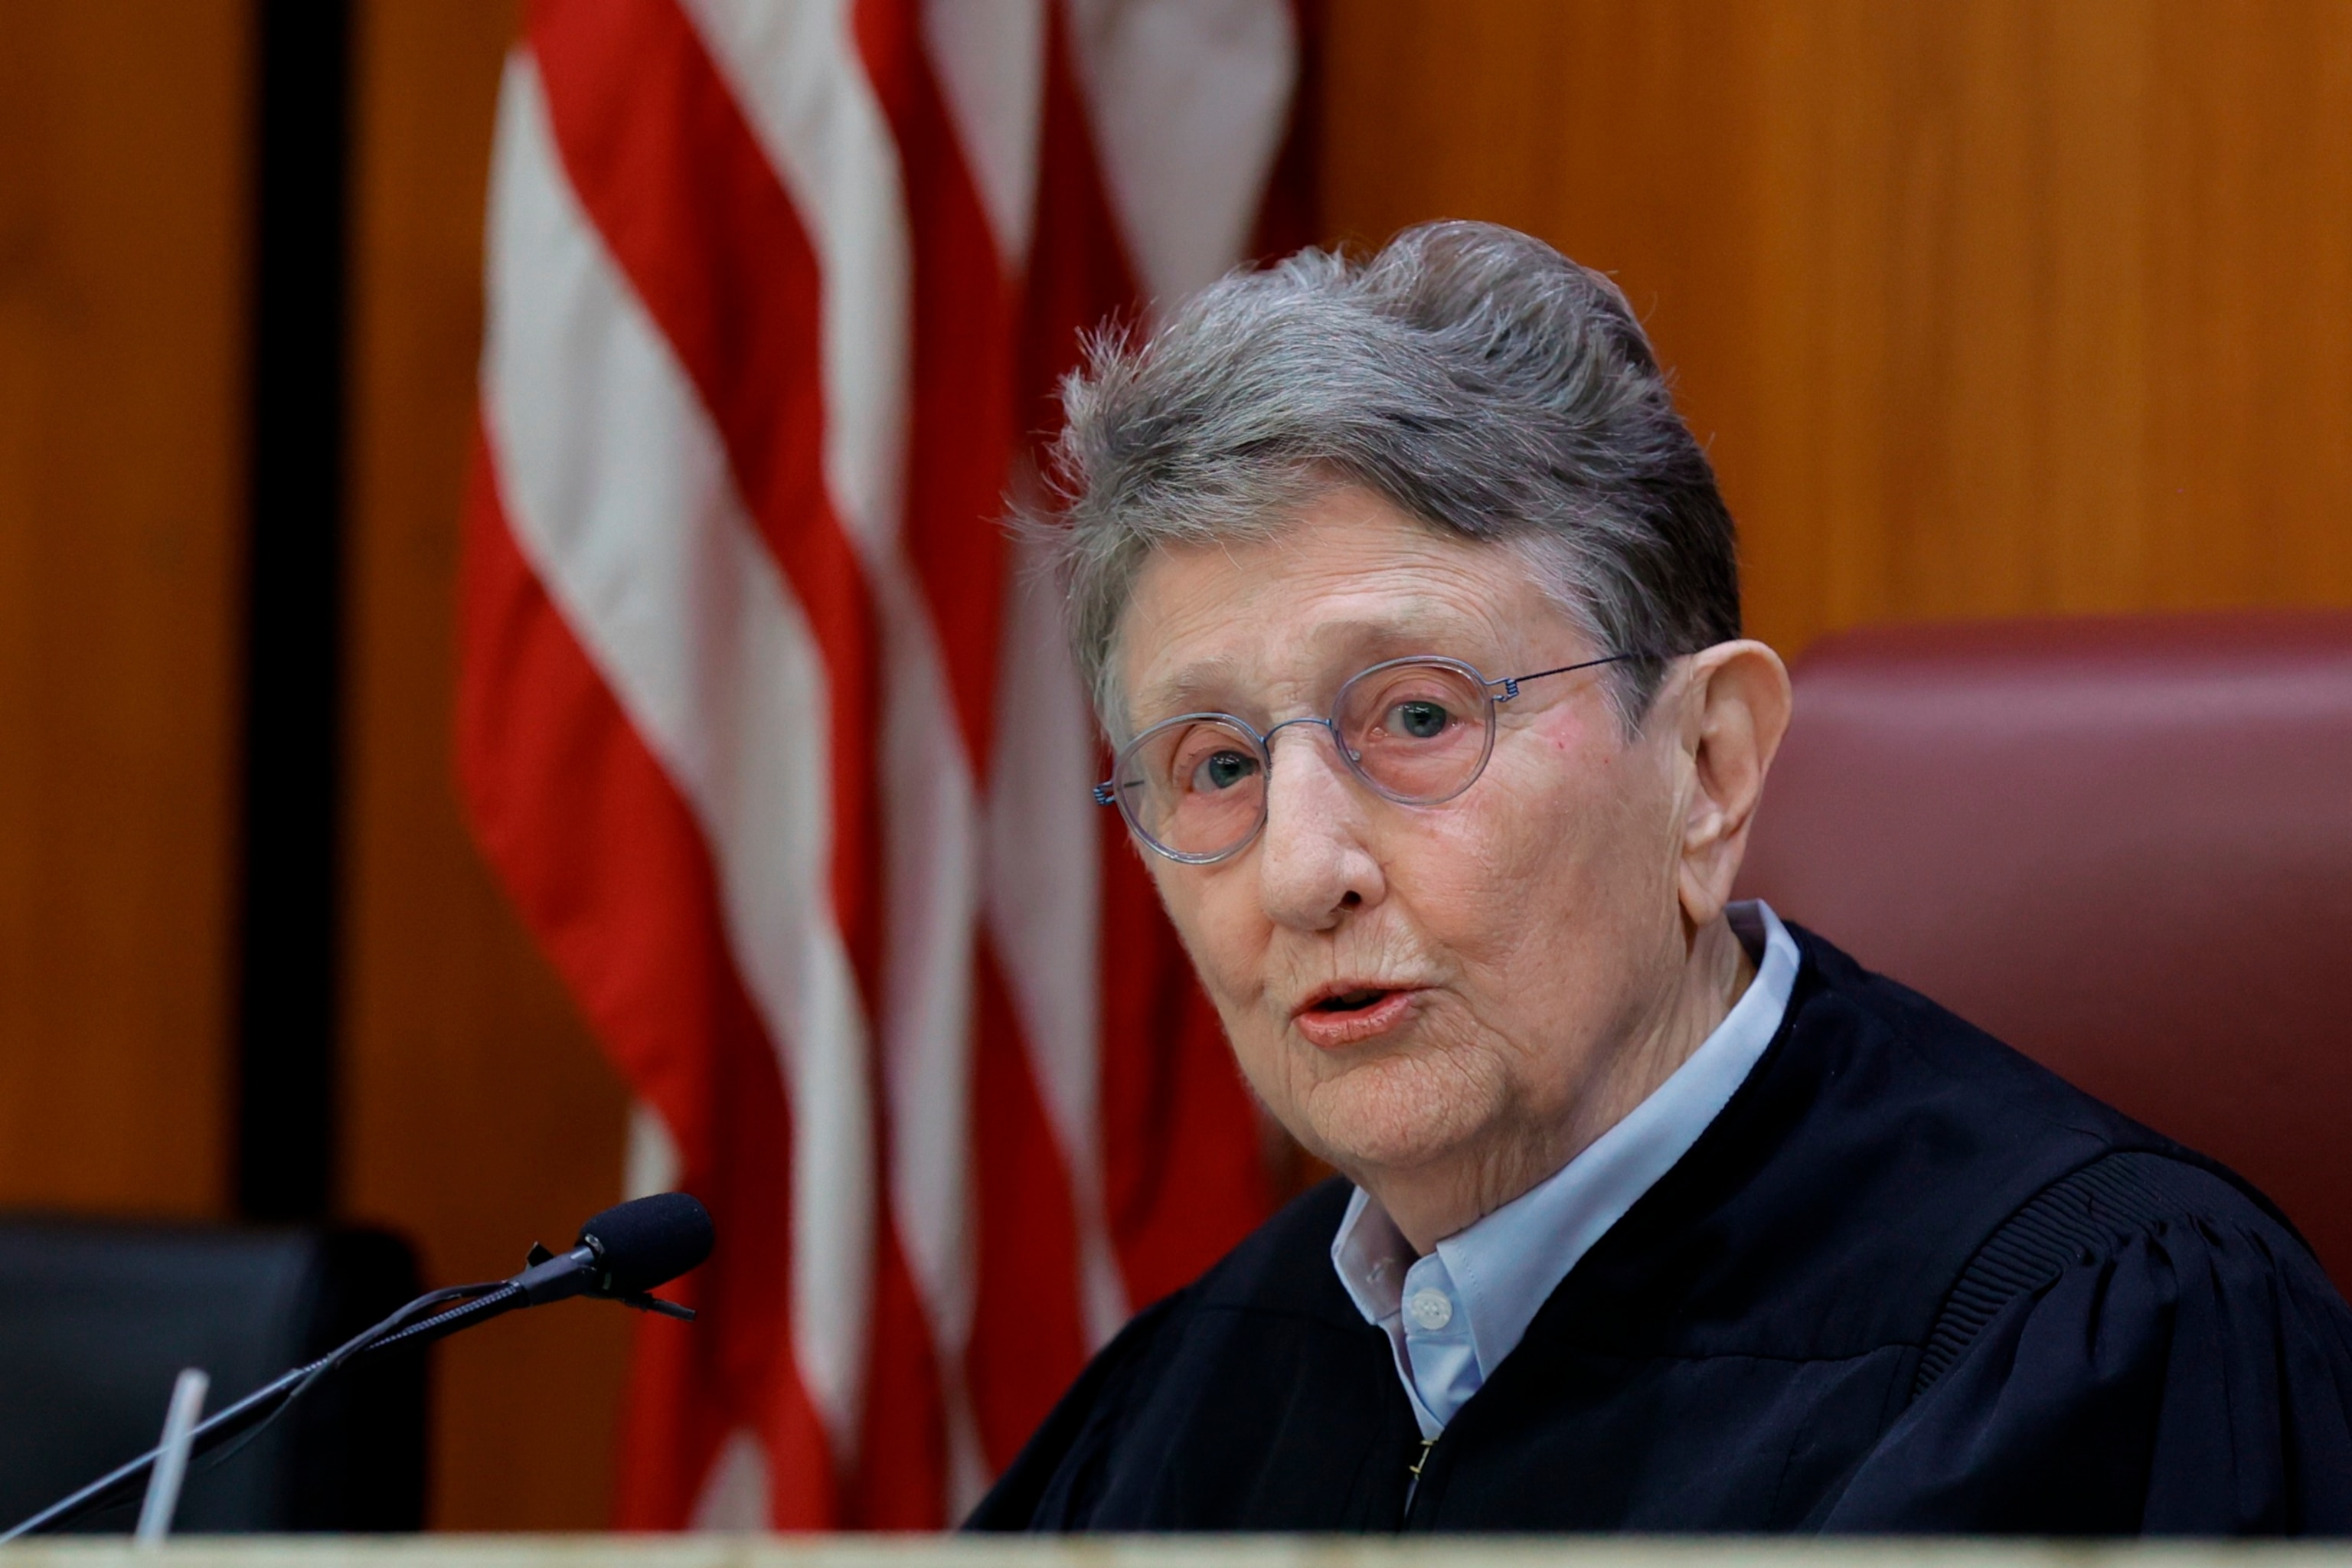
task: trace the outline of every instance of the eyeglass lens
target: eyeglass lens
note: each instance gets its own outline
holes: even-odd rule
[[[1465,790],[1484,767],[1493,738],[1493,706],[1488,691],[1473,672],[1444,664],[1399,661],[1363,671],[1340,689],[1332,718],[1345,763],[1377,792],[1402,804],[1434,805]],[[1269,761],[1264,742],[1248,727],[1226,716],[1196,714],[1168,721],[1135,738],[1118,757],[1115,785],[1119,803],[1136,829],[1162,850],[1189,860],[1217,858],[1244,845],[1264,821]]]

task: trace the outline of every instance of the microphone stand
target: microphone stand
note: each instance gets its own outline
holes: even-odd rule
[[[291,1370],[201,1422],[190,1431],[188,1455],[193,1459],[243,1436],[252,1436],[320,1380],[354,1359],[404,1346],[421,1346],[511,1310],[588,1291],[580,1272],[590,1261],[586,1248],[562,1256],[534,1246],[526,1271],[509,1279],[447,1288],[422,1296],[319,1359]],[[0,1533],[0,1544],[54,1529],[93,1510],[129,1497],[163,1454],[160,1445]],[[690,1320],[693,1310],[641,1292],[609,1297],[635,1309]],[[421,1312],[456,1300],[462,1303],[419,1321],[411,1321]]]

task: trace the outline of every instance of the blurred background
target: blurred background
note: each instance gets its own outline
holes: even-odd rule
[[[486,186],[500,69],[519,13],[491,0],[6,0],[0,4],[0,1206],[70,1214],[376,1224],[411,1239],[429,1283],[509,1273],[533,1236],[555,1244],[621,1191],[629,1096],[485,867],[459,816],[451,754],[459,524],[475,433]],[[1853,624],[1967,616],[2352,603],[2352,7],[2336,4],[1973,0],[1933,6],[1812,0],[1335,0],[1306,30],[1302,86],[1316,232],[1366,244],[1433,216],[1518,226],[1617,278],[1647,322],[1741,525],[1751,628],[1789,654]],[[628,1324],[584,1308],[445,1347],[435,1384],[431,1523],[449,1529],[593,1528],[607,1521]]]

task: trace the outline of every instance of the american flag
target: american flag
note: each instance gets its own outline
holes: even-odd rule
[[[480,453],[468,515],[457,725],[462,790],[482,846],[640,1100],[632,1182],[698,1194],[718,1221],[720,1251],[679,1289],[702,1321],[642,1324],[626,1412],[618,1524],[936,1527],[967,1506],[1129,1312],[1188,1279],[1265,1212],[1258,1124],[1134,853],[1087,794],[1102,762],[1048,592],[999,522],[1005,495],[1034,485],[1055,382],[1103,317],[1138,318],[1298,233],[1300,21],[1286,0],[553,0],[535,6],[507,68],[494,156]]]

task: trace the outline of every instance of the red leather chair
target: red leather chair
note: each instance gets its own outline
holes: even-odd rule
[[[2352,1291],[2352,613],[2319,612],[1997,622],[1864,629],[1823,640],[1795,665],[1796,715],[1758,819],[1740,889],[1974,1022],[2141,1121],[2228,1163],[2270,1194],[2310,1240],[2339,1285]]]

